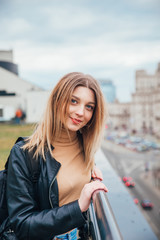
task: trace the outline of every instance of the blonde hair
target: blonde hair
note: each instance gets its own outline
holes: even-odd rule
[[[88,124],[81,129],[81,134],[82,142],[84,153],[85,160],[87,164],[87,167],[92,167],[94,160],[94,155],[96,151],[99,146],[102,135],[104,128],[106,117],[106,104],[102,92],[98,83],[92,76],[88,75],[78,72],[67,73],[64,77],[63,76],[52,91],[50,95],[42,121],[39,122],[35,131],[29,138],[29,139],[24,146],[25,149],[33,150],[31,149],[36,148],[35,156],[36,154],[37,158],[39,154],[42,154],[45,160],[45,150],[47,146],[52,156],[52,150],[51,145],[53,141],[57,139],[62,129],[67,113],[69,105],[73,92],[77,86],[81,86],[86,87],[90,89],[94,92],[96,103],[92,118]]]

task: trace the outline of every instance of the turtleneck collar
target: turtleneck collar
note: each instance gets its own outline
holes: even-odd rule
[[[72,131],[68,131],[65,129],[63,127],[58,138],[55,142],[54,140],[53,143],[52,143],[54,147],[57,146],[65,146],[73,144],[73,142],[77,141],[78,140],[77,136],[77,132]]]

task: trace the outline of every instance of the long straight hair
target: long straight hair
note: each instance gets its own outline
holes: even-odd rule
[[[88,124],[81,129],[82,146],[84,151],[84,158],[88,167],[92,167],[94,162],[94,155],[100,144],[100,141],[102,137],[106,118],[106,103],[103,96],[102,92],[98,83],[92,76],[88,75],[78,72],[67,73],[64,77],[62,77],[52,91],[49,97],[46,107],[42,120],[38,123],[34,132],[29,138],[24,147],[26,149],[31,150],[34,148],[36,148],[35,156],[36,154],[37,158],[40,153],[45,160],[45,153],[46,147],[50,152],[52,156],[52,148],[51,146],[52,142],[57,140],[61,133],[62,127],[66,127],[65,125],[69,104],[71,101],[72,95],[76,87],[81,86],[86,87],[90,89],[94,92],[96,103],[92,117]]]

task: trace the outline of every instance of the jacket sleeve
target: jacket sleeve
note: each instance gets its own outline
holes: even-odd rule
[[[33,184],[31,180],[29,168],[27,166],[25,152],[20,146],[16,144],[12,149],[10,154],[8,170],[7,181],[7,200],[9,216],[11,224],[18,238],[24,240],[40,239],[46,240],[53,239],[54,236],[64,233],[70,230],[83,225],[86,221],[79,207],[78,201],[75,201],[60,207],[38,211],[37,204],[34,198],[34,191]]]

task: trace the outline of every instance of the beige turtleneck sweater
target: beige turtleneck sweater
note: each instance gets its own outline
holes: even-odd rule
[[[70,139],[68,136],[67,131],[63,130],[60,136],[58,141],[54,142],[53,143],[54,148],[53,152],[53,156],[57,161],[61,163],[61,167],[57,175],[57,179],[59,192],[59,206],[61,206],[68,203],[76,200],[79,199],[81,191],[85,184],[90,182],[91,176],[91,170],[85,171],[86,169],[86,164],[84,161],[84,156],[82,148],[78,140],[76,132],[70,132]]]

